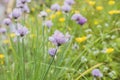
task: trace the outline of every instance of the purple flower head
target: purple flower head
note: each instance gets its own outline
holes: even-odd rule
[[[27,2],[27,0],[20,0],[23,4]]]
[[[24,8],[21,8],[22,11],[28,13],[30,12],[30,10],[27,4],[26,4],[22,7]]]
[[[82,17],[76,22],[81,25],[82,25],[86,23],[87,21],[88,20],[84,17]]]
[[[23,4],[24,4],[28,2],[31,2],[31,0],[18,0]]]
[[[12,23],[10,18],[7,18],[3,20],[3,24],[7,25],[7,26],[11,24]]]
[[[92,71],[92,75],[96,77],[102,77],[103,75],[100,71],[99,69],[95,69]]]
[[[23,8],[24,4],[20,1],[22,0],[17,0],[16,3],[16,7],[19,8]]]
[[[0,28],[0,33],[4,33],[3,34],[7,31],[6,28]]]
[[[62,33],[60,31],[56,30],[52,36],[50,37],[49,38],[50,41],[57,46],[61,46],[61,44],[63,44],[67,42],[67,40],[66,36]]]
[[[39,15],[37,16],[42,17],[46,17],[48,15],[45,11],[41,11]]]
[[[55,48],[50,48],[48,51],[49,54],[53,57],[54,57],[57,51],[57,49]]]
[[[68,4],[64,4],[62,7],[62,11],[66,12],[66,13],[70,11],[71,9],[71,8]]]
[[[71,19],[76,21],[78,24],[82,25],[86,23],[87,21],[87,19],[86,18],[79,14],[74,14]]]
[[[60,9],[60,5],[56,3],[57,4],[53,4],[51,7],[51,10],[55,11],[59,11]]]
[[[28,3],[32,1],[31,0],[27,0]]]
[[[66,4],[71,5],[75,3],[74,0],[65,0],[64,4],[65,3],[68,3]]]
[[[83,16],[77,13],[73,15],[71,19],[77,21]]]
[[[15,8],[12,13],[12,17],[15,19],[18,19],[21,15],[22,14],[21,9]]]
[[[47,20],[49,21],[45,21],[45,27],[46,25],[49,29],[52,25],[53,27],[53,24],[51,20]]]
[[[27,28],[22,26],[23,25],[18,24],[18,28],[16,32],[17,35],[22,37],[26,35],[27,33],[28,35],[28,29]]]

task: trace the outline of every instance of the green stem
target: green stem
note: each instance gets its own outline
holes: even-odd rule
[[[54,57],[53,57],[48,67],[47,71],[46,71],[42,80],[45,80],[46,77],[52,64],[54,60]]]
[[[41,65],[36,63],[39,57],[39,53],[38,50],[40,49],[39,46],[39,31],[38,20],[36,16],[35,15],[36,25],[36,36],[37,34],[35,41],[37,42],[35,43],[36,45],[35,49],[33,45],[34,51],[34,53],[37,53],[34,55],[34,59],[33,72],[33,78],[32,76],[31,80],[36,80],[38,76],[38,73],[40,66]],[[33,29],[33,31],[34,31],[34,30]]]
[[[67,31],[68,31],[69,23],[69,18],[68,20],[69,16],[66,12],[65,16],[66,26],[65,24],[66,28],[65,26],[66,30]]]
[[[45,43],[44,32],[45,29],[43,28],[45,28],[43,24],[42,25],[42,33],[43,41],[42,39],[43,47],[43,56],[45,53]]]
[[[22,59],[22,80],[25,80],[25,70],[24,57],[24,39],[22,39],[22,57],[21,55]]]

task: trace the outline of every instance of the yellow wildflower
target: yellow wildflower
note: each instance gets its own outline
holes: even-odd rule
[[[94,6],[96,2],[94,1],[88,1],[88,3],[89,5]]]
[[[104,9],[103,8],[102,6],[98,6],[97,5],[96,10],[100,11]]]
[[[99,24],[99,22],[100,21],[96,20],[94,22],[95,25]]]
[[[61,11],[58,11],[54,14],[58,15],[61,15]]]
[[[115,3],[115,1],[111,0],[107,3],[110,5],[114,5]]]
[[[7,39],[2,42],[5,44],[9,44],[10,42],[11,41]]]
[[[52,11],[49,9],[47,9],[46,12],[49,13]]]
[[[81,13],[77,10],[75,10],[75,13]]]
[[[11,33],[10,36],[12,38],[16,36],[16,34],[15,33]]]
[[[54,19],[56,17],[53,13],[51,16],[50,14],[50,19]]]
[[[65,20],[65,18],[59,18],[59,22],[64,22]]]
[[[108,48],[107,50],[106,48],[106,53],[111,53],[115,50],[112,48]]]
[[[3,59],[4,57],[4,55],[2,54],[0,54],[0,59]]]
[[[86,41],[87,37],[83,36],[84,37],[79,37],[75,39],[77,42],[81,43],[85,41]]]
[[[120,14],[120,10],[112,10],[108,12],[110,15],[116,14]]]

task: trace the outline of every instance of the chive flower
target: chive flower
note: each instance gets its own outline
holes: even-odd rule
[[[72,20],[78,21],[82,15],[81,15],[77,13],[75,14],[71,17],[71,21]]]
[[[17,8],[15,8],[12,13],[12,17],[15,19],[18,19],[21,15],[22,14],[21,9]]]
[[[47,20],[49,21],[45,21],[45,26],[47,26],[49,28],[53,26],[53,24],[51,20]]]
[[[75,14],[70,18],[75,21],[79,24],[82,25],[86,23],[87,21],[87,19],[80,14],[77,13]]]
[[[24,8],[21,8],[22,11],[26,13],[29,13],[30,11],[30,10],[27,4],[26,4],[22,7]]]
[[[7,30],[5,29],[7,28],[0,28],[0,33],[4,34]]]
[[[101,77],[99,78],[103,77],[103,75],[100,71],[99,69],[96,69],[92,70],[92,75],[95,77]]]
[[[57,51],[57,49],[55,48],[50,48],[48,51],[48,52],[50,55],[50,56],[54,57]]]
[[[48,16],[47,12],[43,11],[41,11],[38,16],[41,17],[47,17]]]
[[[59,11],[60,9],[60,5],[56,3],[57,4],[53,4],[51,7],[51,10],[55,11]]]
[[[18,25],[18,29],[16,31],[16,35],[17,35],[21,37],[24,37],[27,33],[28,35],[28,29],[25,27],[19,24],[16,25]]]
[[[64,4],[62,7],[62,11],[66,13],[70,12],[71,8],[72,7],[67,4]]]
[[[12,23],[11,19],[10,18],[6,18],[2,21],[4,22],[2,23],[8,26]]]
[[[31,0],[16,0],[19,1],[23,4],[28,3],[26,2],[31,2]]]
[[[50,41],[57,46],[60,46],[68,41],[68,37],[59,31],[57,29],[51,37],[49,37],[49,39]]]
[[[65,0],[64,3],[68,3],[66,4],[71,5],[75,3],[74,0]]]
[[[77,22],[78,24],[82,25],[86,23],[87,21],[87,19],[86,18],[82,16]]]

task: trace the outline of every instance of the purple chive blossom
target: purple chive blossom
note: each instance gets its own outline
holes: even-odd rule
[[[87,21],[87,19],[86,18],[79,14],[74,14],[71,19],[76,21],[78,24],[82,25],[86,23]]]
[[[63,2],[69,5],[71,5],[75,3],[74,0],[66,0]]]
[[[26,4],[22,7],[24,8],[21,8],[22,11],[26,13],[29,13],[30,11],[30,10],[27,4]]]
[[[27,0],[20,0],[23,4],[27,2]]]
[[[21,15],[22,14],[21,9],[15,8],[12,13],[12,17],[15,19],[18,19]]]
[[[92,71],[92,75],[95,77],[103,77],[103,75],[100,71],[99,69],[95,69]]]
[[[19,8],[23,8],[24,4],[20,1],[22,0],[17,0],[16,3],[16,7]]]
[[[51,7],[51,10],[55,11],[59,11],[60,9],[60,5],[56,3],[57,4],[53,4]]]
[[[82,17],[79,19],[80,20],[76,22],[81,25],[82,25],[86,23],[87,21],[88,20],[84,17]]]
[[[53,27],[53,24],[51,20],[47,20],[49,21],[45,21],[45,27],[46,25],[49,29],[52,25]]]
[[[11,24],[12,23],[10,18],[7,18],[3,20],[3,24],[7,25],[7,26]]]
[[[55,48],[50,48],[48,51],[49,54],[53,57],[54,57],[57,51],[57,49]]]
[[[31,2],[31,0],[17,0],[19,3],[19,1],[23,4],[28,3],[26,2]]]
[[[72,9],[71,8],[68,4],[64,4],[62,7],[62,11],[67,13],[68,12]]]
[[[31,0],[27,0],[28,3],[32,1]]]
[[[0,33],[4,33],[3,34],[7,31],[6,28],[0,28]]]
[[[67,42],[68,38],[66,38],[66,36],[62,33],[60,31],[56,30],[52,36],[50,37],[49,38],[50,41],[54,44],[58,46],[62,46],[60,45],[63,44]]]
[[[28,29],[26,27],[22,27],[22,25],[18,24],[18,28],[16,32],[17,35],[22,37],[26,35],[27,33],[28,35]]]
[[[41,17],[45,17],[49,15],[44,11],[41,11],[39,15],[37,16]]]
[[[71,19],[77,21],[79,20],[82,15],[81,15],[77,13],[73,15]]]

